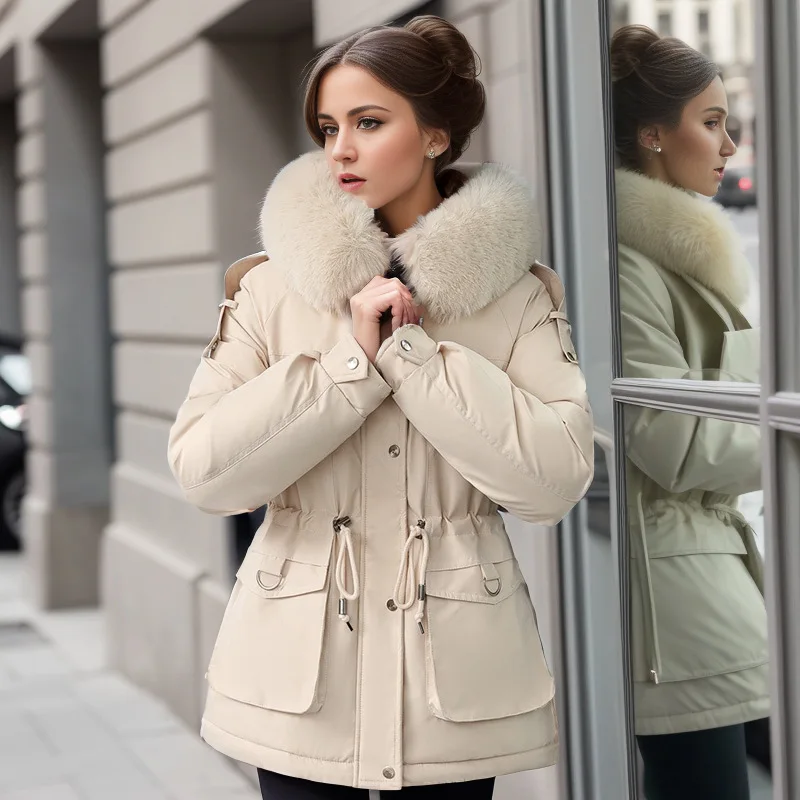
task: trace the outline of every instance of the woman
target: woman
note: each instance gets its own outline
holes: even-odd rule
[[[218,330],[202,359],[170,435],[170,466],[191,502],[213,513],[228,514],[269,503],[268,513],[241,566],[210,663],[202,735],[215,749],[258,767],[263,797],[366,797],[366,789],[406,790],[416,797],[490,798],[495,775],[550,765],[558,754],[553,682],[543,654],[531,601],[498,510],[504,508],[530,522],[552,523],[563,517],[585,492],[592,475],[592,420],[563,309],[563,290],[554,273],[537,264],[537,223],[529,189],[509,171],[493,164],[466,171],[450,169],[483,116],[484,96],[469,43],[452,25],[436,17],[420,17],[401,29],[382,27],[356,34],[321,54],[307,80],[306,125],[323,152],[304,155],[280,171],[266,196],[260,226],[266,254],[249,257],[229,269]]]
[[[648,800],[749,797],[745,750],[769,767],[768,718],[769,711],[766,610],[762,594],[762,564],[751,528],[737,510],[737,496],[761,487],[758,427],[666,411],[630,408],[626,413],[627,479],[632,553],[633,659],[636,726]],[[611,49],[616,153],[621,164],[616,180],[624,376],[638,378],[757,381],[758,338],[739,309],[746,299],[749,268],[734,230],[719,207],[697,196],[713,197],[735,147],[726,131],[727,97],[716,65],[678,39],[663,39],[645,26],[622,27],[613,37]]]

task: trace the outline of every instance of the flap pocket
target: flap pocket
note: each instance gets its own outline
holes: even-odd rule
[[[238,581],[226,610],[208,670],[208,683],[215,691],[241,702],[287,713],[300,714],[317,712],[324,702],[325,674],[322,668],[328,604],[328,587],[333,534],[299,529],[296,525],[293,531],[294,547],[282,547],[289,542],[280,528],[275,537],[275,553],[260,552],[251,548],[237,572]],[[266,550],[272,540],[268,530],[267,535],[255,544]]]
[[[746,555],[747,549],[739,531],[731,526],[723,525],[718,522],[714,528],[711,521],[707,525],[699,525],[688,529],[679,527],[647,533],[647,552],[650,559],[655,559],[679,556],[711,553]],[[634,548],[634,558],[639,556]]]
[[[247,553],[236,575],[245,588],[265,599],[272,598],[291,597],[321,590],[326,582],[328,567],[299,562],[278,556],[252,551]]]
[[[490,562],[474,566],[428,572],[426,580],[426,595],[447,599],[490,604],[496,604],[508,598],[519,586],[523,581],[523,577],[513,558],[496,564]]]
[[[542,707],[553,698],[554,682],[547,665],[530,596],[517,562],[512,558],[501,562],[489,562],[451,569],[429,572],[426,580],[428,631],[426,639],[426,681],[429,706],[436,717],[450,721],[463,722],[496,719],[522,714]]]

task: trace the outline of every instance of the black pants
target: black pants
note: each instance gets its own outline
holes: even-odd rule
[[[744,724],[685,733],[636,737],[644,765],[645,793],[647,800],[750,800],[747,764],[748,755],[771,773],[769,719],[765,718]]]
[[[258,774],[260,787],[263,800],[368,800],[369,794],[368,790],[309,781],[259,769]],[[382,800],[401,794],[414,800],[491,800],[494,786],[494,777],[482,780],[465,782],[409,787],[399,790],[381,792]]]

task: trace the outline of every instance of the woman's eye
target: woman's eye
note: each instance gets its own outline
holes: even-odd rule
[[[336,134],[337,130],[335,126],[329,125],[324,125],[320,126],[321,133],[325,136],[331,136]]]
[[[706,125],[711,127],[714,128],[718,127],[720,121],[716,120],[710,120],[706,122]]]
[[[363,130],[373,130],[380,126],[382,122],[376,119],[372,118],[363,118],[359,120],[358,126]]]

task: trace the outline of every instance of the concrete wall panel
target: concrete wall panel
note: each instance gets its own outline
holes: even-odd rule
[[[524,26],[522,8],[523,0],[507,0],[488,12],[487,16],[489,41],[488,46],[489,56],[487,73],[491,76],[497,76],[519,67],[523,60],[523,48],[530,38],[530,33]]]
[[[150,0],[100,0],[99,9],[100,22],[103,28],[108,28],[113,26],[124,17]]]
[[[32,87],[21,92],[19,96],[18,107],[18,115],[19,127],[21,131],[28,131],[40,127],[43,121],[44,115],[44,104],[43,92],[41,87]]]
[[[19,223],[22,228],[40,227],[45,223],[46,219],[44,185],[42,179],[34,179],[24,182],[19,191],[19,202],[18,209]]]
[[[221,580],[227,580],[229,567],[227,530],[228,526],[226,518],[204,513],[186,503],[174,480],[164,480],[129,464],[117,462],[113,472],[114,520],[138,531],[140,535],[156,543],[161,547]]]
[[[115,266],[123,266],[177,260],[203,259],[213,255],[215,244],[211,186],[203,185],[175,191],[168,194],[124,204],[113,208],[109,215],[111,263]]]
[[[107,143],[114,144],[172,119],[179,118],[207,101],[209,90],[207,63],[209,46],[203,41],[196,41],[138,78],[108,92],[105,105],[105,128]]]
[[[509,112],[520,104],[523,90],[523,76],[519,70],[490,81],[487,87],[487,119],[489,147],[489,156],[491,160],[499,161],[517,170],[523,174],[527,174],[529,157],[528,150],[532,145],[529,140],[529,128],[521,123],[509,121]]]
[[[170,418],[174,417],[187,392],[190,381],[200,361],[202,347],[182,345],[161,346],[153,344],[123,342],[115,348],[115,400],[119,405],[147,411]]]
[[[379,24],[408,12],[420,5],[420,0],[350,0],[346,3],[333,3],[328,0],[313,0],[314,26],[315,41],[317,45],[327,44],[367,27]]]
[[[30,230],[20,233],[19,244],[20,274],[26,281],[36,281],[44,279],[48,273],[48,268],[46,256],[47,238],[46,230]]]
[[[199,684],[202,674],[198,665],[198,645],[196,627],[196,583],[202,572],[191,562],[182,560],[154,542],[139,535],[137,531],[117,522],[107,527],[102,554],[103,595],[107,622],[107,636],[111,665],[119,668],[140,686],[155,693],[189,724],[197,728],[200,715]]]
[[[39,130],[22,136],[19,141],[17,155],[17,177],[22,180],[40,177],[44,168],[44,136]]]
[[[53,441],[53,406],[52,401],[48,396],[41,394],[33,394],[28,400],[27,404],[28,416],[28,423],[27,438],[35,448],[44,449],[52,449]]]
[[[53,475],[55,470],[53,454],[48,450],[43,450],[30,445],[26,452],[26,494],[35,496],[41,503],[52,504],[54,497]]]
[[[218,305],[224,294],[222,271],[215,262],[188,266],[116,271],[112,279],[112,316],[114,333],[118,336],[131,337],[198,338],[198,344],[209,341],[216,327],[219,312]]]
[[[143,70],[190,40],[217,19],[242,4],[242,0],[152,0],[108,33],[103,42],[106,85],[115,85]]]
[[[31,284],[24,287],[22,291],[22,317],[24,336],[39,339],[45,338],[50,335],[51,327],[50,300],[50,290],[48,286],[41,284]]]
[[[115,202],[127,197],[165,190],[176,186],[208,177],[211,171],[211,148],[209,118],[206,112],[200,111],[152,134],[110,151],[106,161],[108,197]]]
[[[172,423],[168,420],[158,419],[134,412],[124,411],[117,416],[117,450],[118,460],[171,482],[174,480],[167,461],[167,449],[169,432]]]
[[[34,391],[38,393],[50,393],[52,386],[52,348],[49,342],[33,340],[29,340],[25,343],[24,351],[30,362],[31,366],[32,379]]]

